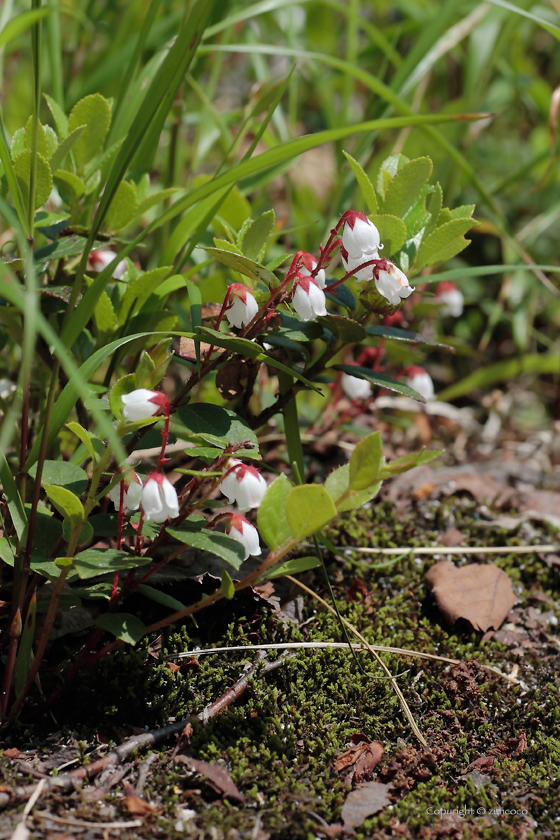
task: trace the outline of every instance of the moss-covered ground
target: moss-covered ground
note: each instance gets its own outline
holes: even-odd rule
[[[560,836],[560,684],[558,635],[560,567],[537,553],[525,555],[505,554],[491,558],[511,577],[518,597],[511,634],[484,637],[465,626],[444,626],[423,577],[436,558],[404,555],[391,565],[375,568],[372,561],[326,558],[341,612],[371,643],[408,648],[463,660],[468,664],[457,670],[441,663],[384,654],[384,660],[398,680],[429,746],[423,749],[415,739],[389,683],[368,653],[358,653],[362,671],[347,650],[300,650],[273,673],[252,679],[242,699],[206,724],[195,723],[188,754],[197,759],[224,765],[244,797],[244,804],[223,798],[173,757],[175,744],[161,751],[151,765],[142,797],[159,808],[139,826],[118,831],[122,837],[244,838],[289,840],[340,835],[341,808],[350,789],[351,768],[338,772],[332,764],[357,733],[382,742],[386,753],[370,778],[391,784],[391,804],[356,829],[357,838],[524,838]],[[208,656],[178,672],[169,666],[169,654],[197,646],[219,646],[269,642],[342,640],[338,620],[306,596],[303,625],[281,623],[265,605],[246,596],[168,633],[156,660],[145,643],[102,661],[54,711],[60,728],[59,743],[82,739],[86,750],[131,734],[131,727],[150,728],[197,714],[237,680],[255,653]],[[463,534],[466,545],[519,545],[551,542],[546,528],[529,526],[514,534],[481,529],[475,504],[469,497],[452,497],[439,502],[424,500],[397,517],[386,501],[341,517],[329,535],[335,545],[411,546],[435,544],[452,525]],[[95,822],[133,819],[123,807],[123,787],[116,786],[96,803],[77,793],[49,797],[43,804],[54,814]],[[38,727],[23,726],[5,732],[3,747],[37,748]],[[3,762],[4,785],[34,781],[13,762]],[[517,663],[520,685],[512,685],[479,667],[490,663],[509,673]],[[327,598],[322,575],[307,573],[306,582]],[[18,811],[1,816],[0,831],[7,832]],[[37,837],[56,836],[39,821],[35,823]],[[181,821],[181,808],[197,813]],[[72,835],[72,825],[53,826]],[[128,777],[133,783],[139,766],[135,764]],[[438,809],[455,813],[434,815]]]

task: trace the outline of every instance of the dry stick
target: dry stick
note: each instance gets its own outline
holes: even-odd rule
[[[170,655],[168,659],[176,659],[221,653],[257,651],[261,650],[312,649],[326,649],[331,648],[348,650],[349,645],[345,642],[285,642],[256,645],[244,645],[210,648],[192,650]],[[461,660],[428,653],[395,647],[376,645],[371,644],[371,648],[376,651],[408,656],[423,659],[442,662],[454,665],[460,664]],[[505,674],[495,667],[487,665],[480,666],[491,671],[498,676],[515,685],[519,685],[520,681],[513,676]],[[367,648],[362,644],[350,644],[355,651],[362,651]]]
[[[334,546],[338,552],[356,552],[372,554],[395,555],[415,554],[424,555],[447,554],[455,555],[468,554],[490,554],[515,553],[519,554],[540,552],[541,553],[555,553],[560,551],[560,544],[547,544],[543,545],[521,546],[464,547],[447,547],[443,546],[423,547],[382,548]]]
[[[235,702],[248,687],[248,680],[255,675],[261,660],[259,660],[227,691],[215,701],[204,708],[202,712],[195,716],[126,740],[115,750],[95,762],[59,776],[41,780],[41,791],[67,792],[71,790],[97,775],[108,767],[120,764],[136,750],[159,746],[175,735],[180,734],[193,719],[203,723],[218,715],[222,710]],[[9,793],[0,790],[0,808],[12,803],[28,799],[36,793],[37,785],[17,786]],[[295,654],[289,654],[265,665],[257,676],[264,676],[278,669],[286,660]]]
[[[415,720],[403,694],[395,678],[391,673],[377,652],[352,624],[343,617],[337,615],[336,610],[316,593],[296,578],[286,574],[286,578],[297,585],[318,601],[340,620],[356,636],[373,655],[388,677],[414,733],[418,740],[423,746],[427,746],[427,742],[420,730]]]

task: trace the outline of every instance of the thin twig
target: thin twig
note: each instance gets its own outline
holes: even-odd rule
[[[519,554],[539,552],[544,553],[555,553],[560,551],[560,544],[545,544],[547,545],[517,546],[467,547],[448,547],[444,546],[422,547],[383,548],[334,546],[336,550],[342,552],[356,552],[372,554],[393,555],[404,555],[408,554],[423,555],[448,554],[454,555],[469,554],[492,554],[515,553]]]

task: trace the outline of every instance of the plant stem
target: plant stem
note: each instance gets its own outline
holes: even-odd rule
[[[294,463],[299,474],[299,480],[294,476],[296,483],[304,483],[305,479],[305,469],[302,444],[301,442],[299,420],[297,409],[296,397],[295,393],[282,410],[285,427],[285,434],[289,460],[293,472],[295,472],[294,467]],[[281,396],[290,391],[293,387],[294,381],[292,377],[282,371],[278,371],[278,378]]]
[[[53,588],[51,599],[42,632],[39,639],[35,655],[25,685],[17,697],[10,711],[10,717],[15,717],[20,711],[24,701],[41,665],[43,657],[57,611],[59,599],[65,583],[66,578],[70,570],[70,566],[63,568]]]
[[[37,185],[37,166],[39,119],[40,97],[41,46],[42,20],[38,20],[32,27],[33,88],[33,111],[31,157],[29,189],[28,217],[29,235],[31,241],[34,236],[34,221]],[[32,0],[32,9],[40,9],[42,5],[42,0]]]

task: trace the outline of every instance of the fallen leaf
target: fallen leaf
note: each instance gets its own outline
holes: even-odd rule
[[[161,809],[151,805],[141,798],[135,795],[125,796],[123,800],[123,804],[127,809],[131,815],[139,817],[147,817],[155,814],[160,813]]]
[[[354,774],[354,783],[358,784],[371,778],[372,773],[384,754],[384,749],[380,742],[376,741],[366,746],[356,763]]]
[[[231,799],[244,802],[244,796],[237,788],[233,782],[229,773],[223,766],[209,763],[183,755],[179,755],[174,758],[176,762],[184,764],[199,775],[203,776],[207,784],[218,793]]]
[[[183,337],[175,338],[172,345],[174,355],[178,356],[188,361],[192,362],[196,362],[196,344],[194,340]],[[210,350],[211,346],[210,344],[200,341],[198,342],[200,349],[200,354],[203,356]]]
[[[188,721],[180,736],[179,741],[179,749],[186,749],[191,744],[192,738],[194,731],[192,724]]]
[[[387,793],[392,786],[378,782],[369,782],[357,788],[349,794],[341,810],[341,817],[345,828],[349,829],[353,829],[362,825],[365,819],[380,811],[391,803]]]
[[[3,755],[8,758],[14,759],[18,758],[20,754],[20,750],[17,748],[11,748],[3,751]]]
[[[442,561],[431,568],[425,577],[433,588],[437,603],[446,620],[451,624],[461,618],[470,622],[475,630],[486,632],[490,627],[498,629],[515,603],[516,598],[511,581],[507,575],[493,563],[483,564],[471,564],[458,568],[449,561]]]
[[[464,537],[462,533],[456,528],[453,527],[446,531],[443,535],[440,540],[440,544],[449,547],[455,547],[464,544]]]

